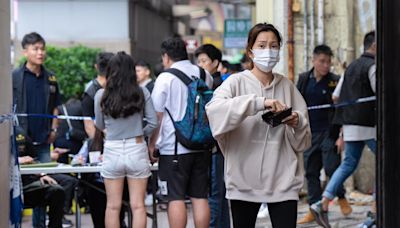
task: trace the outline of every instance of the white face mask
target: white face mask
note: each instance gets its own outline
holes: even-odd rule
[[[269,49],[254,49],[252,50],[251,50],[254,56],[252,60],[257,67],[258,68],[262,71],[267,73],[272,71],[273,67],[279,62],[279,50]]]

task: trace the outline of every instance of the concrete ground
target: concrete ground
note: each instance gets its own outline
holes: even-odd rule
[[[330,207],[329,217],[332,228],[357,227],[366,218],[366,214],[370,209],[369,203],[363,203],[363,205],[352,205],[353,212],[349,217],[344,217],[340,212],[339,206],[334,202],[333,202]],[[167,214],[165,210],[158,209],[158,228],[168,228],[168,223]],[[257,220],[256,228],[268,228],[272,227],[270,221],[269,216],[265,218],[261,218]],[[93,227],[90,215],[88,214],[82,214],[82,228],[89,228]],[[300,200],[298,208],[298,218],[303,217],[308,210],[308,205]],[[22,228],[31,228],[31,216],[24,216],[23,221]],[[190,214],[188,218],[188,228],[194,228],[192,217],[192,211],[189,205],[188,210]],[[314,222],[306,225],[298,225],[299,228],[309,228],[320,227]],[[66,217],[71,220],[75,223],[75,215],[71,215]],[[151,228],[151,219],[148,218],[148,223],[147,227]],[[151,212],[151,208],[149,206],[148,211]]]

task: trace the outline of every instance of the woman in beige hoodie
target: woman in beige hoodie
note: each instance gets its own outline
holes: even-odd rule
[[[303,151],[311,145],[311,135],[306,104],[301,95],[291,81],[279,74],[272,73],[272,69],[279,60],[279,52],[282,40],[278,30],[271,24],[261,23],[256,25],[250,30],[246,52],[252,61],[252,69],[232,75],[215,91],[213,99],[207,104],[206,109],[212,132],[219,144],[225,159],[225,179],[227,192],[226,197],[230,199],[234,228],[247,228],[255,226],[257,213],[262,202],[267,202],[273,228],[285,228],[296,227],[298,194],[303,184],[303,164],[298,159]],[[263,121],[261,115],[268,111],[274,112],[280,112],[291,106],[293,111],[279,126],[272,127]]]

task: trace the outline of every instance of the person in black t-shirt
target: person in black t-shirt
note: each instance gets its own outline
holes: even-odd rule
[[[99,89],[103,88],[106,82],[105,73],[106,75],[106,69],[109,61],[115,54],[108,52],[102,52],[97,55],[95,67],[98,73],[96,79],[93,79],[88,85],[87,89],[86,89],[82,98],[82,116],[89,116],[94,118],[94,97],[96,93]],[[95,128],[93,120],[84,120],[84,124],[85,130],[89,138],[93,138],[95,133]]]

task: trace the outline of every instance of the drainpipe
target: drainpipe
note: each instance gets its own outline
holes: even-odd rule
[[[314,9],[315,4],[314,0],[311,0],[311,5],[310,22],[310,46],[313,50],[315,46],[315,30],[314,21],[314,17],[315,7]]]
[[[288,50],[288,79],[294,82],[294,48],[293,25],[293,11],[292,13],[293,0],[288,0],[288,38],[287,42]]]
[[[317,39],[319,45],[324,43],[324,0],[318,0],[318,18],[317,37],[318,35]]]
[[[303,55],[304,61],[304,66],[305,70],[303,71],[307,71],[308,69],[308,38],[307,34],[308,30],[307,20],[308,12],[307,10],[308,8],[307,4],[308,0],[304,0],[303,3],[303,13],[304,11],[303,18],[303,37],[304,51]]]

